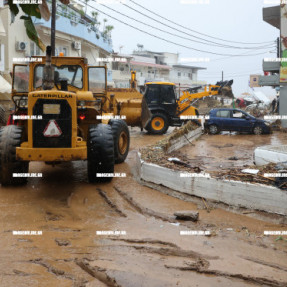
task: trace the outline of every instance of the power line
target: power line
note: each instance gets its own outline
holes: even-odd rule
[[[224,72],[224,75],[228,75],[229,76],[241,74],[246,73],[254,73],[258,72],[258,71],[262,73],[262,69],[261,71],[259,67],[258,69],[241,71],[233,72]],[[214,72],[203,75],[201,76],[214,76],[219,74],[220,72],[220,75],[222,71],[217,71],[219,72]],[[204,71],[199,71],[203,73],[206,71],[202,70]]]
[[[143,14],[137,10],[136,10],[125,4],[122,4],[125,6],[137,12],[146,17],[150,18],[156,22],[166,26],[176,31],[190,36],[199,39],[201,39],[208,42],[206,43],[201,41],[193,40],[189,38],[178,35],[151,25],[134,18],[130,16],[120,12],[108,6],[98,2],[94,0],[91,1],[94,2],[110,10],[119,14],[132,20],[159,31],[166,33],[170,35],[190,41],[206,45],[232,49],[243,49],[250,50],[254,49],[258,50],[263,49],[274,47],[274,43],[272,44],[267,45],[258,47],[239,47],[227,45],[225,45],[218,43],[210,41],[208,41],[202,38],[194,36],[190,34],[181,31],[177,29],[167,25],[148,16]]]
[[[113,19],[129,27],[148,35],[153,37],[154,38],[159,39],[166,42],[185,48],[196,51],[201,52],[203,52],[216,55],[227,56],[231,57],[246,56],[254,56],[262,54],[264,54],[267,52],[262,53],[252,54],[245,55],[241,54],[234,55],[230,54],[224,54],[212,52],[194,48],[177,43],[163,38],[155,35],[153,34],[136,27],[129,24],[106,13],[84,2],[80,0],[78,1],[101,13],[112,19]],[[117,12],[120,14],[122,13]],[[96,1],[91,1],[94,2]]]
[[[262,44],[271,43],[271,41],[255,43],[249,42],[242,42],[226,40],[221,38],[211,36],[207,34],[201,33],[195,30],[191,29],[187,27],[177,23],[154,12],[139,4],[132,0],[129,1],[149,12],[167,21],[185,29],[193,32],[199,34],[203,35],[210,38],[231,43],[234,43],[248,45]]]

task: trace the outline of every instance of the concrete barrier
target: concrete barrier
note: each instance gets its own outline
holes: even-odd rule
[[[179,177],[182,172],[173,170],[153,164],[144,162],[140,157],[140,152],[137,155],[137,167],[141,179],[146,181],[165,186],[174,190],[191,195],[224,203],[229,205],[265,211],[266,212],[287,215],[287,191],[282,190],[272,186],[268,186],[260,184],[253,184],[244,182],[223,180],[219,180],[211,178],[197,177]]]
[[[174,190],[191,195],[223,203],[234,206],[263,211],[283,215],[287,215],[287,192],[276,187],[259,184],[228,180],[221,180],[212,178],[200,177],[181,177],[180,175],[184,171],[177,171],[160,166],[152,163],[148,163],[141,159],[141,154],[137,152],[137,172],[142,180],[165,186]],[[173,140],[167,151],[170,152],[178,149],[196,139],[201,135],[201,127],[177,139]]]
[[[188,144],[192,141],[198,138],[202,135],[202,128],[200,127],[198,128],[187,133],[187,134],[180,137],[176,139],[170,140],[170,146],[167,150],[167,153],[170,153],[181,148],[182,147]]]

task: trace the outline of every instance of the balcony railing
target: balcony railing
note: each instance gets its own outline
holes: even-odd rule
[[[78,12],[70,7],[59,3],[57,3],[56,14],[56,30],[64,32],[82,38],[91,42],[97,45],[107,51],[112,53],[112,40],[110,35],[104,33],[99,30],[93,18],[83,13]],[[34,17],[34,21],[36,25],[40,24],[46,27],[50,28],[51,19],[48,21],[40,20]],[[47,2],[48,6],[51,12],[51,2]]]

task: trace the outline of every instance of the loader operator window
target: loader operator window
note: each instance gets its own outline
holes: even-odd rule
[[[21,92],[28,93],[29,83],[29,67],[25,65],[16,65],[14,66],[13,79],[13,90],[16,90],[16,92],[21,93]]]
[[[77,65],[67,65],[57,66],[53,65],[54,69],[54,81],[56,85],[59,85],[61,80],[67,80],[67,84],[74,87],[81,89],[83,86],[83,72],[81,67]],[[34,72],[34,88],[38,88],[42,87],[43,73],[43,71],[44,65],[39,65],[35,67]]]
[[[103,67],[89,67],[88,71],[89,87],[89,91],[91,91],[96,94],[101,94],[105,93],[106,87],[106,69]]]
[[[176,100],[175,99],[175,95],[174,86],[170,85],[162,85],[161,88],[161,103],[164,104],[175,104]]]
[[[159,99],[160,91],[160,90],[159,86],[155,85],[147,85],[147,87],[145,97],[148,105],[149,104],[157,104]]]

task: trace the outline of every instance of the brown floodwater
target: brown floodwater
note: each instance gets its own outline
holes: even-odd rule
[[[208,169],[212,170],[220,168],[226,168],[241,167],[245,165],[253,165],[253,153],[256,147],[268,145],[276,145],[287,144],[287,134],[285,133],[275,132],[271,134],[261,135],[260,136],[245,134],[239,134],[226,132],[218,135],[211,135],[205,134],[191,144],[182,148],[178,151],[179,155],[191,162],[193,165],[196,164],[206,167]],[[235,156],[236,160],[233,159]]]
[[[286,224],[273,223],[233,212],[225,208],[213,207],[209,213],[200,200],[185,201],[171,196],[160,190],[141,185],[135,176],[135,156],[138,148],[154,143],[163,137],[147,135],[134,127],[131,133],[131,150],[125,163],[116,166],[115,172],[126,173],[126,178],[114,178],[110,184],[87,184],[86,161],[67,163],[54,167],[36,162],[30,164],[30,172],[42,172],[43,178],[31,178],[26,186],[18,187],[0,187],[0,244],[0,287],[66,286],[85,287],[121,286],[125,287],[198,286],[287,286],[287,245],[285,240],[276,240],[276,236],[263,236],[263,230],[287,230]],[[245,148],[245,153],[235,153],[239,157],[249,157],[247,150],[259,144],[259,137],[255,142],[250,137],[223,136],[204,136],[195,143],[197,152],[191,153],[190,149],[180,151],[191,158],[198,156],[214,158],[225,150],[229,152],[226,156],[234,156],[235,144]],[[175,220],[173,213],[179,210],[193,210],[199,212],[199,221],[194,223]],[[209,231],[211,236],[180,235],[180,231]],[[13,235],[13,230],[42,231],[42,235]],[[284,141],[280,137],[274,138],[265,137],[260,144]],[[98,231],[123,231],[121,235],[99,235]],[[229,151],[230,147],[219,148],[232,142],[234,152]]]

